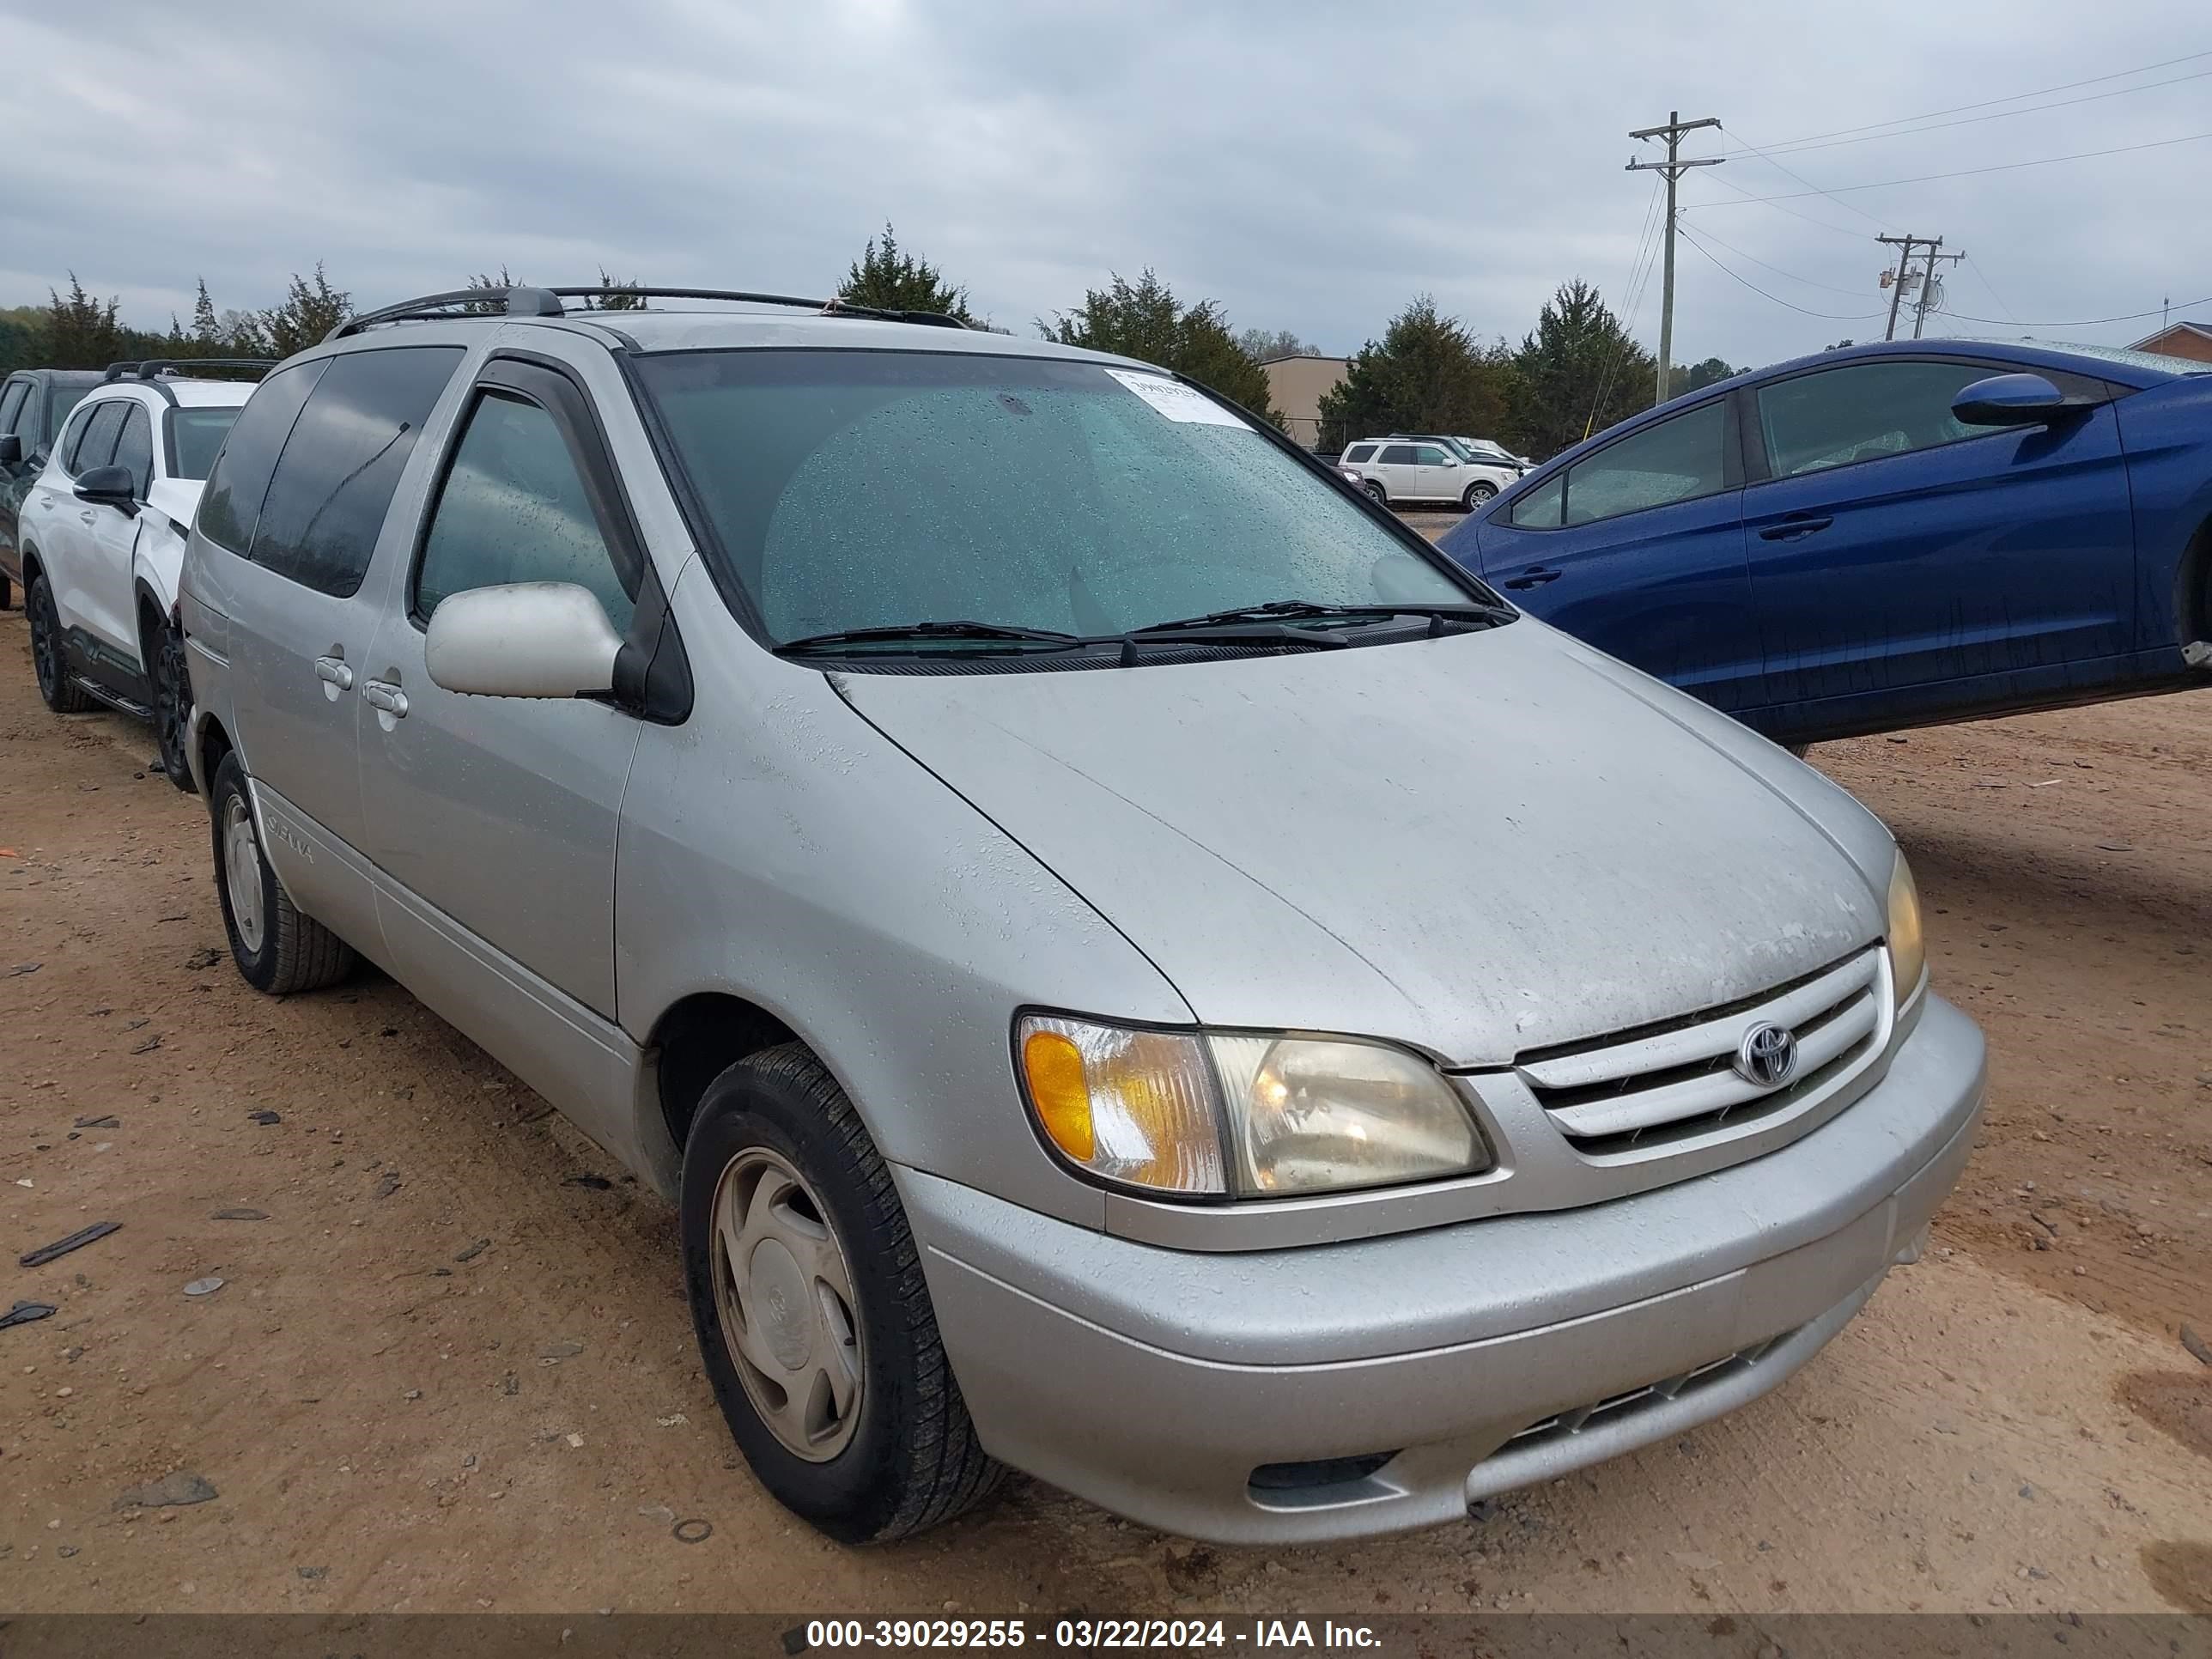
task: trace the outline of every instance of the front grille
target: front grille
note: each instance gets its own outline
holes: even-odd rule
[[[1688,1395],[1758,1364],[1768,1353],[1796,1334],[1793,1329],[1685,1372],[1612,1395],[1592,1404],[1550,1416],[1518,1431],[1500,1450],[1524,1450],[1535,1443],[1569,1437],[1584,1430]]]
[[[1754,1000],[1584,1045],[1545,1050],[1520,1058],[1515,1068],[1553,1123],[1576,1150],[1593,1158],[1635,1152],[1777,1115],[1816,1094],[1826,1093],[1870,1062],[1887,1037],[1888,1021],[1881,948],[1877,946]],[[1791,1032],[1797,1042],[1798,1070],[1788,1085],[1772,1089],[1749,1081],[1734,1069],[1738,1048],[1749,1030],[1770,1024]]]

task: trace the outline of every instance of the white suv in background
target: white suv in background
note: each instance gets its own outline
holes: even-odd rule
[[[1486,465],[1465,460],[1448,439],[1367,438],[1347,447],[1337,462],[1340,470],[1355,480],[1377,501],[1385,505],[1429,502],[1455,503],[1472,509],[1485,503],[1519,477],[1518,470],[1508,464]]]
[[[163,768],[181,789],[191,787],[182,743],[190,697],[176,617],[177,583],[185,540],[207,476],[240,410],[255,388],[250,381],[188,378],[193,369],[271,368],[261,361],[206,360],[116,364],[76,407],[21,504],[19,539],[34,666],[42,697],[55,713],[81,712],[100,702],[155,725]]]

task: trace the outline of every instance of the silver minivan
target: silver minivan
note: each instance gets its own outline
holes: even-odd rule
[[[709,1380],[750,1467],[781,1502],[840,1540],[891,1539],[959,1513],[1012,1466],[1155,1526],[1221,1541],[1323,1540],[1452,1520],[1480,1499],[1680,1432],[1774,1388],[1830,1340],[1917,1245],[1964,1162],[1984,1097],[1982,1038],[1928,987],[1913,882],[1888,833],[1845,793],[1741,726],[1513,610],[1282,436],[1188,382],[1134,362],[891,314],[732,295],[608,313],[585,289],[437,295],[361,318],[267,377],[234,425],[201,503],[182,578],[194,775],[210,807],[216,877],[236,964],[265,992],[307,991],[368,957],[514,1071],[680,1209],[684,1273]]]

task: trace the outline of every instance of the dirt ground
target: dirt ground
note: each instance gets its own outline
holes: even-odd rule
[[[2212,693],[1829,746],[1814,758],[1888,818],[1912,854],[1929,915],[1936,984],[1984,1024],[1995,1056],[1989,1126],[1926,1260],[1893,1275],[1861,1319],[1778,1394],[1674,1442],[1501,1502],[1485,1521],[1362,1547],[1246,1553],[1158,1536],[1027,1481],[959,1525],[903,1547],[857,1553],[828,1544],[766,1500],[735,1457],[693,1354],[669,1213],[495,1064],[382,978],[279,1003],[248,991],[227,960],[202,810],[147,769],[151,735],[115,717],[52,717],[33,691],[19,612],[0,622],[0,1207],[10,1256],[105,1219],[121,1230],[46,1267],[14,1269],[10,1296],[58,1304],[55,1317],[0,1332],[0,1609],[58,1610],[771,1610],[805,1613],[1540,1610],[2212,1609],[2212,1369],[2184,1349],[2180,1327],[2212,1328]],[[141,1487],[198,1477],[215,1497],[160,1508]]]

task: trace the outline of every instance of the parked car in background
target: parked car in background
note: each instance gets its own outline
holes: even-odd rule
[[[1983,1100],[1981,1037],[1927,986],[1917,898],[1890,836],[1847,794],[1726,720],[1514,610],[1273,429],[1142,362],[860,307],[623,312],[619,331],[566,305],[607,290],[468,290],[372,312],[270,374],[232,429],[188,541],[181,607],[197,696],[188,754],[210,809],[216,889],[238,969],[265,992],[307,990],[371,957],[678,1205],[684,1278],[709,1382],[750,1464],[779,1500],[842,1540],[895,1538],[959,1513],[1010,1463],[1154,1526],[1206,1538],[1290,1544],[1452,1521],[1485,1497],[1679,1434],[1778,1385],[1840,1328],[1917,1242],[1963,1164]]]
[[[1464,458],[1451,438],[1370,438],[1348,446],[1334,465],[1381,504],[1455,503],[1472,509],[1488,501],[1519,476],[1510,465],[1475,463]]]
[[[1535,465],[1529,458],[1514,453],[1492,440],[1460,436],[1453,440],[1464,457],[1474,461],[1511,465],[1518,471],[1526,471]]]
[[[199,378],[212,368],[264,370],[266,362],[203,362],[114,364],[78,402],[41,471],[22,497],[19,554],[37,683],[50,709],[70,714],[102,702],[155,724],[163,767],[180,788],[191,787],[182,741],[190,696],[176,615],[177,581],[185,542],[205,478],[252,387],[251,382]]]
[[[1441,540],[1448,554],[1536,614],[1788,744],[2212,684],[2212,365],[2106,348],[1923,339],[1832,350],[1718,383],[1625,422],[1561,454]]]
[[[0,610],[7,609],[22,580],[17,523],[22,501],[41,471],[64,421],[78,399],[102,380],[100,371],[33,369],[13,372],[0,387]]]

